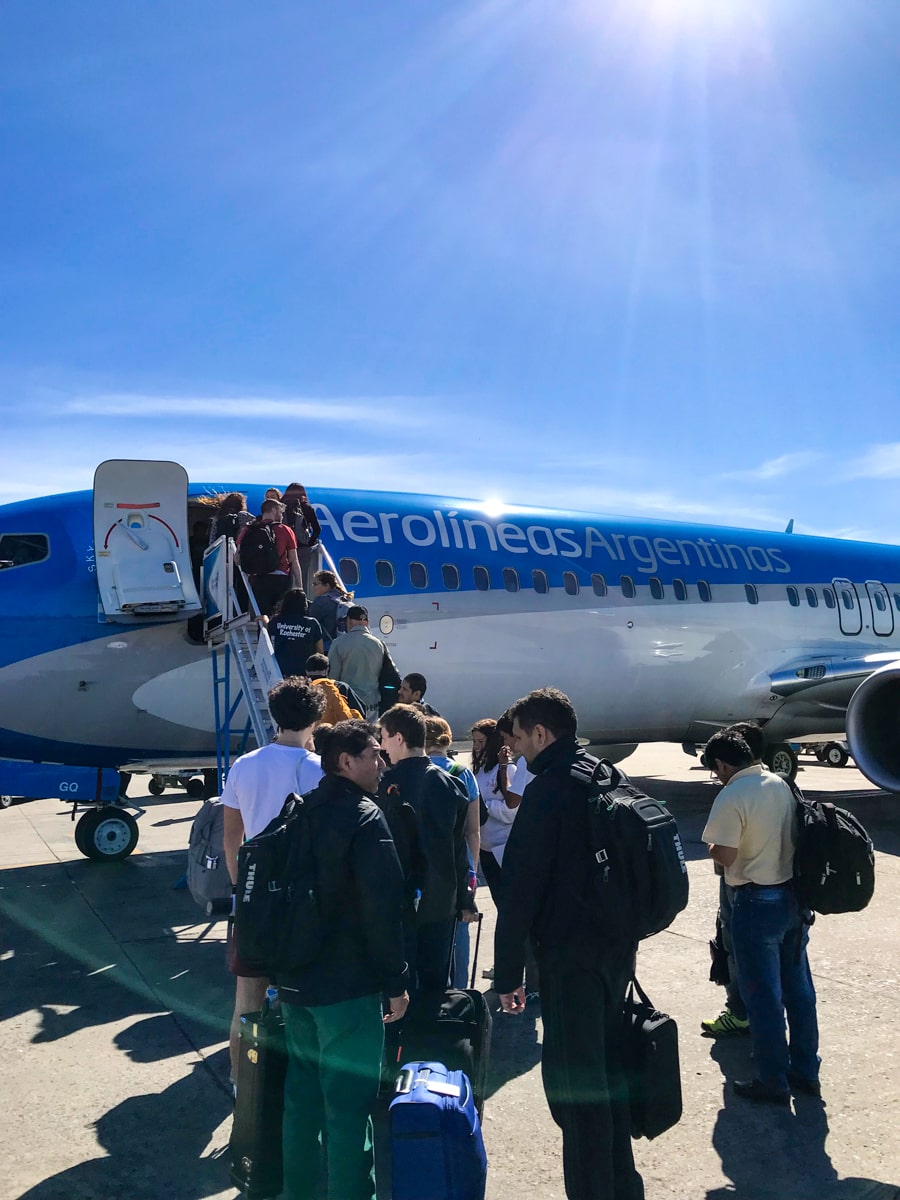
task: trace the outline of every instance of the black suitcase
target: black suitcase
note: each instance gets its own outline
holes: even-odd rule
[[[281,1194],[283,1181],[282,1130],[285,1079],[287,1062],[283,1019],[278,1011],[266,1010],[241,1016],[237,1095],[230,1145],[230,1179],[249,1200],[268,1200]]]
[[[404,1018],[386,1046],[388,1084],[392,1087],[403,1064],[411,1062],[439,1062],[452,1071],[463,1071],[471,1081],[479,1118],[483,1111],[491,1041],[492,1019],[485,994],[475,987],[481,931],[481,917],[480,913],[469,989],[448,988],[440,992],[424,991],[414,997]]]
[[[626,996],[624,1011],[624,1044],[631,1117],[631,1137],[652,1139],[675,1125],[682,1116],[682,1097],[676,1021],[657,1010],[633,977]]]

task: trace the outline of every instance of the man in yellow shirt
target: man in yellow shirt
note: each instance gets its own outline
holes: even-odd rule
[[[757,1078],[733,1083],[737,1095],[762,1103],[789,1104],[791,1091],[820,1095],[816,998],[807,956],[808,928],[792,887],[796,803],[788,784],[756,763],[746,741],[734,732],[722,731],[708,742],[704,758],[724,786],[712,807],[703,836],[713,860],[724,868],[726,883],[734,889],[732,935],[740,989],[748,1011]],[[785,1011],[790,1029],[790,1048],[785,1035]]]

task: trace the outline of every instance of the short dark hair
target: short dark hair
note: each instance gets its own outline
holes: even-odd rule
[[[316,653],[309,656],[306,661],[306,671],[308,675],[327,675],[329,668],[329,662],[328,657],[324,654]]]
[[[754,756],[750,747],[745,739],[738,733],[726,729],[717,733],[707,742],[703,757],[705,764],[713,770],[717,760],[733,767],[742,768],[751,765]]]
[[[765,746],[765,741],[762,729],[757,724],[750,722],[737,722],[728,727],[724,732],[734,733],[743,738],[749,748],[754,759],[762,759]]]
[[[551,687],[533,690],[526,696],[516,701],[507,711],[510,721],[517,721],[524,732],[530,734],[536,725],[540,725],[547,729],[556,739],[577,735],[577,716],[570,700],[561,690]]]
[[[268,694],[268,704],[273,719],[280,729],[296,731],[308,728],[321,719],[325,708],[325,697],[321,689],[310,685],[298,676],[289,676],[273,687]]]
[[[380,718],[380,727],[390,735],[400,734],[408,748],[413,749],[425,748],[426,728],[425,717],[415,707],[405,704],[396,704],[387,710]]]
[[[369,617],[367,609],[360,605],[352,605],[347,611],[346,616],[347,620],[363,621],[368,623]]]
[[[339,761],[342,754],[346,753],[353,757],[358,757],[368,747],[371,738],[377,740],[374,727],[363,720],[346,720],[329,727],[322,727],[316,739],[317,750],[321,756],[322,768],[327,774],[339,774]]]
[[[278,512],[282,512],[284,507],[279,500],[271,499],[263,502],[260,511],[261,517],[265,516],[267,513]]]
[[[510,710],[506,710],[497,720],[496,724],[496,728],[499,733],[509,736],[513,735],[513,721],[510,715]]]
[[[403,681],[409,684],[411,690],[420,694],[423,698],[427,688],[427,682],[425,676],[419,673],[413,672],[403,676]]]

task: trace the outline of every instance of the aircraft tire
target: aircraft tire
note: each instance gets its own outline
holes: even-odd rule
[[[89,810],[77,823],[75,833],[76,844],[81,853],[95,861],[120,861],[132,853],[138,842],[139,830],[136,820],[130,813],[112,805]]]
[[[13,797],[10,795],[0,795],[0,809],[7,809],[12,805],[13,801]]]
[[[798,758],[796,753],[788,743],[778,743],[767,747],[764,757],[765,764],[776,774],[780,775],[787,780],[794,781],[798,770]]]
[[[158,796],[162,795],[165,789],[164,785],[161,781],[152,776],[148,784],[148,790],[151,795]]]
[[[205,787],[205,782],[202,776],[193,776],[186,782],[185,789],[188,797],[195,799],[199,799],[203,798]]]
[[[845,766],[849,760],[849,756],[846,750],[842,746],[835,742],[827,744],[823,760],[828,766],[837,768]]]

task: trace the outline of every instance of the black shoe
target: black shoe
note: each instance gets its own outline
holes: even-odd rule
[[[789,1070],[787,1074],[788,1082],[793,1093],[795,1094],[800,1093],[817,1098],[821,1098],[821,1087],[818,1080],[809,1079]]]
[[[773,1104],[783,1106],[788,1106],[790,1102],[790,1092],[786,1090],[782,1092],[769,1087],[757,1079],[733,1082],[733,1090],[736,1095],[755,1102]]]

